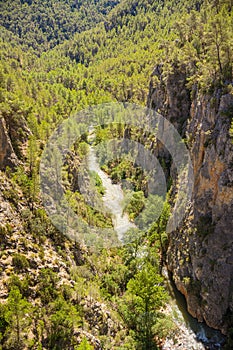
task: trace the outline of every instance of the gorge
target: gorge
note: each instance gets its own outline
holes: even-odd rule
[[[64,0],[6,0],[0,2],[0,275],[0,350],[87,350],[220,349],[229,350],[233,348],[233,72],[233,5],[231,0],[123,0],[119,1],[97,0],[84,1]],[[184,219],[174,231],[166,232],[166,226],[182,186],[175,164],[165,145],[146,129],[144,120],[140,125],[127,125],[119,112],[108,125],[104,125],[104,115],[92,131],[92,138],[86,131],[64,152],[66,156],[62,165],[56,151],[48,155],[55,165],[53,169],[47,169],[51,186],[59,185],[64,191],[61,206],[67,201],[74,212],[82,218],[92,243],[96,240],[89,227],[97,227],[99,231],[115,230],[121,238],[127,236],[123,245],[106,247],[106,241],[101,238],[97,246],[84,244],[76,232],[71,240],[54,226],[42,200],[40,168],[42,156],[54,131],[82,110],[88,121],[90,108],[110,103],[119,103],[145,107],[161,115],[172,124],[179,133],[190,154],[194,175],[192,198],[187,204]],[[140,214],[145,221],[156,215],[157,206],[152,203],[147,205],[149,176],[133,158],[118,156],[99,166],[97,156],[104,158],[107,150],[98,146],[111,139],[130,140],[141,145],[158,160],[166,182],[167,190],[166,198],[156,197],[157,203],[164,204],[157,220],[149,220],[150,226],[138,229],[138,236],[132,236],[137,218]],[[97,193],[110,211],[102,212],[88,202],[78,180],[85,158],[89,166],[91,182],[90,192]],[[63,136],[69,140],[75,130],[71,122]],[[47,203],[56,217],[56,206],[49,199]],[[85,130],[84,123],[80,122],[79,128]]]

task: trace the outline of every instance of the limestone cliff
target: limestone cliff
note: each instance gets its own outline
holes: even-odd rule
[[[30,129],[29,129],[25,118],[22,114],[18,114],[14,111],[0,113],[0,170],[5,170],[6,166],[13,168],[20,164],[20,160],[24,159],[26,152],[27,144],[29,136],[31,133]]]
[[[233,112],[233,95],[222,88],[214,91],[210,94],[200,93],[195,85],[190,91],[186,86],[186,80],[185,67],[175,68],[165,81],[161,67],[156,67],[151,80],[148,102],[148,106],[160,111],[165,116],[177,127],[181,134],[186,135],[192,159],[195,180],[192,201],[182,226],[170,235],[167,256],[167,265],[172,274],[177,287],[186,297],[189,312],[200,321],[205,320],[208,325],[226,332],[227,328],[232,325],[233,301],[233,164],[233,144],[229,134],[230,125]]]
[[[10,166],[11,167],[16,165],[17,163],[17,158],[13,149],[12,144],[10,138],[8,134],[6,123],[4,118],[0,115],[0,170],[3,170],[6,166]]]

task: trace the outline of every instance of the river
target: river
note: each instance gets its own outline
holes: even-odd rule
[[[123,191],[122,190],[120,184],[112,184],[111,180],[104,171],[102,171],[98,163],[94,147],[92,145],[90,148],[88,159],[89,170],[94,171],[98,174],[102,182],[104,189],[105,187],[105,192],[103,196],[103,202],[107,209],[111,212],[114,228],[118,235],[119,240],[122,241],[124,233],[129,229],[135,227],[133,223],[129,221],[127,214],[122,214],[123,209],[122,204],[124,197]]]
[[[166,339],[165,343],[163,346],[163,350],[202,350],[206,349],[213,350],[220,350],[225,339],[220,332],[212,329],[203,323],[200,323],[188,313],[187,308],[186,301],[183,295],[177,290],[173,281],[164,268],[164,273],[167,283],[167,287],[171,296],[171,302],[167,307],[167,311],[174,315],[174,320],[178,327],[178,332],[175,339]],[[99,176],[105,189],[105,193],[103,197],[103,202],[106,207],[112,214],[114,228],[118,235],[119,240],[121,241],[125,232],[129,229],[136,226],[131,222],[130,222],[126,214],[122,215],[122,202],[124,198],[123,190],[119,184],[112,184],[111,180],[105,172],[100,169],[96,155],[95,148],[91,145],[88,157],[88,165],[90,170],[96,172]]]
[[[184,296],[177,289],[171,275],[167,271],[164,267],[163,274],[167,283],[167,288],[172,299],[169,308],[171,313],[176,315],[175,320],[178,327],[178,331],[177,338],[175,344],[172,339],[167,339],[164,345],[163,350],[174,350],[178,349],[183,350],[185,349],[190,350],[202,350],[206,349],[213,350],[221,350],[225,341],[225,337],[220,332],[209,327],[203,322],[199,322],[193,317],[188,313],[186,300]]]

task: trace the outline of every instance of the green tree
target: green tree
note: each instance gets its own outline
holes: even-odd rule
[[[33,309],[31,304],[24,298],[23,299],[18,287],[13,287],[10,291],[5,310],[5,319],[8,325],[6,329],[5,334],[7,340],[5,346],[10,349],[20,349],[24,347],[26,343],[27,336],[27,332],[31,323],[32,318],[32,313]]]
[[[54,272],[49,268],[42,268],[40,272],[38,280],[39,280],[39,284],[38,293],[43,303],[47,303],[50,302],[55,299],[58,295],[57,287],[58,277],[56,273]]]
[[[65,349],[72,345],[73,341],[72,337],[74,330],[74,326],[79,326],[81,319],[76,308],[71,304],[65,301],[62,297],[58,297],[55,302],[50,305],[52,310],[52,314],[50,317],[50,324],[48,333],[48,337],[49,349],[54,350]]]
[[[129,193],[129,195],[124,199],[125,203],[125,205],[123,211],[124,212],[126,212],[129,216],[130,219],[133,220],[137,217],[144,207],[145,203],[145,200],[143,191],[136,191],[138,192]]]
[[[153,333],[152,328],[156,323],[159,308],[161,307],[167,298],[167,295],[163,286],[163,278],[158,273],[156,268],[149,263],[147,263],[142,268],[128,283],[127,287],[127,291],[124,298],[120,303],[120,311],[129,327],[135,331],[135,336],[142,349],[148,350],[152,349],[156,349],[156,345],[153,340]]]

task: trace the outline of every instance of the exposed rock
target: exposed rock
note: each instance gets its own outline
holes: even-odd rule
[[[190,108],[191,104],[190,95],[189,91],[186,86],[186,71],[184,66],[179,68],[175,66],[173,68],[173,72],[170,73],[166,80],[163,77],[163,70],[161,64],[155,67],[150,83],[150,86],[148,98],[148,107],[154,109],[165,117],[169,119],[181,134],[184,135],[187,120],[189,116]]]
[[[155,83],[151,83],[148,105],[162,112],[181,131],[185,130],[187,137],[194,170],[194,188],[192,202],[187,210],[187,215],[182,227],[170,235],[167,256],[168,269],[172,272],[177,287],[186,297],[189,312],[200,321],[205,320],[208,325],[225,333],[229,324],[228,318],[233,311],[233,196],[233,144],[229,134],[233,107],[233,94],[223,94],[222,90],[215,91],[211,96],[201,94],[196,87],[193,87],[191,104],[187,95],[188,91],[185,87],[185,71],[181,72],[182,68],[169,76],[165,84],[160,67],[154,71],[159,77]],[[182,99],[182,108],[179,108],[179,103]]]
[[[18,160],[13,149],[12,145],[7,129],[5,120],[0,114],[0,170],[2,170],[6,168],[6,166],[13,167],[14,167],[18,164]]]
[[[74,335],[77,339],[80,344],[82,340],[85,337],[92,346],[94,346],[94,350],[100,350],[104,349],[102,348],[100,340],[94,336],[90,333],[86,331],[80,329],[76,329],[78,330],[75,330]]]
[[[124,328],[122,326],[117,320],[112,320],[111,314],[107,309],[105,304],[90,299],[86,299],[84,304],[85,318],[90,326],[93,334],[95,330],[96,331],[96,335],[100,334],[101,335],[106,335],[106,336],[114,338],[116,336],[117,332]]]

